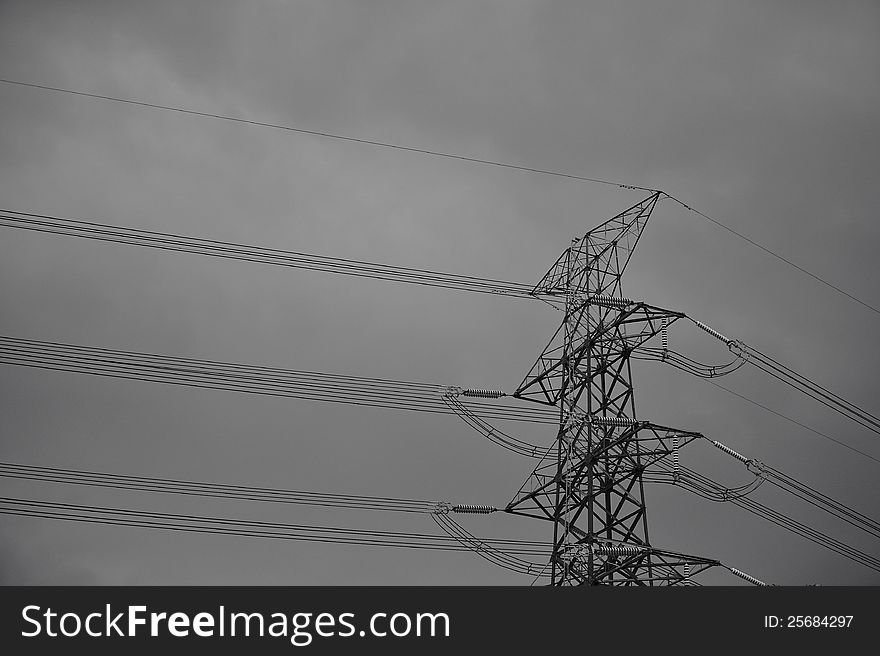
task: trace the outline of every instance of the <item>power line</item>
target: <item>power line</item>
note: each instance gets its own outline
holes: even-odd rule
[[[159,104],[73,90],[7,79],[0,79],[0,83],[14,85],[131,105],[232,122],[355,143],[403,151],[425,155],[539,174],[636,190],[657,191],[644,187],[567,173],[492,160],[386,142],[355,137],[339,134],[259,121],[232,116],[206,112]]]
[[[478,430],[485,428],[470,411],[464,413],[448,402],[441,386],[205,361],[0,337],[0,363],[214,389],[431,412],[456,412]],[[0,213],[1,226],[147,247],[484,293],[534,297],[528,285],[297,253],[11,211]],[[0,498],[0,513],[167,529],[363,544],[444,548],[441,536],[257,522],[5,498]],[[703,497],[733,503],[880,572],[880,560],[748,499],[760,481],[731,490],[686,469],[680,479],[676,461],[675,480]],[[5,80],[0,81],[66,93],[437,156],[654,192],[653,202],[661,192],[605,181],[456,155],[148,103]],[[124,483],[119,475],[25,471],[13,468],[9,476],[83,485],[193,494],[264,500],[254,487],[248,492],[186,487],[199,484],[156,478]],[[749,351],[757,367],[872,430],[880,432],[879,419],[757,351]],[[864,516],[781,473],[767,469],[775,483],[796,496],[864,529],[877,530]],[[475,401],[472,406],[491,417],[554,424],[556,412],[524,410]],[[670,199],[874,311],[880,311],[701,212],[666,194]],[[315,497],[303,492],[299,499],[318,505],[388,509],[395,503],[359,498]],[[497,540],[494,544],[514,555],[545,554],[547,545],[520,540]],[[473,550],[472,537],[446,518],[438,521],[456,545]],[[656,567],[669,581],[682,579],[676,568],[707,560],[684,555],[680,561]],[[638,581],[645,564],[634,562],[632,572],[624,573],[611,559],[601,566],[611,582],[618,571]],[[556,580],[556,565],[563,567],[569,545],[564,535],[561,542],[554,537],[552,578]],[[712,377],[716,372],[682,356],[678,365]],[[511,449],[528,450],[530,445],[505,434],[496,440]],[[617,552],[609,551],[604,556],[637,553],[640,548],[638,537]],[[568,519],[561,518],[557,499],[554,521],[569,533]],[[648,217],[641,215],[630,224],[614,224],[614,229],[627,231]],[[621,404],[612,420],[627,423],[626,408]],[[516,559],[492,555],[503,566],[518,567]],[[605,519],[609,535],[624,519]],[[611,403],[626,403],[626,393],[610,399]],[[631,384],[619,370],[615,379],[625,385]],[[649,560],[644,581],[654,581]],[[638,510],[624,516],[625,520],[644,511],[641,499]],[[553,480],[558,497],[561,482]],[[589,569],[592,578],[594,565],[591,556]],[[641,485],[641,470],[635,476]]]
[[[801,392],[836,412],[875,433],[880,434],[880,418],[836,394],[802,374],[797,373],[786,365],[739,340],[731,339],[700,321],[689,317],[687,318],[699,328],[725,344],[730,351],[745,362],[748,362],[765,373],[794,389]]]
[[[738,358],[731,362],[717,365],[707,365],[698,362],[671,349],[647,348],[642,348],[633,352],[633,358],[664,363],[702,379],[713,386],[768,412],[849,450],[876,462],[880,464],[880,459],[778,411],[712,380],[712,379],[730,374],[736,371],[749,360],[742,358]]]
[[[714,381],[713,379],[731,374],[748,362],[780,381],[822,403],[831,409],[877,433],[878,420],[875,416],[820,385],[795,372],[785,365],[738,340],[732,340],[705,324],[688,316],[695,325],[725,344],[736,356],[733,361],[715,365],[702,364],[667,347],[657,348],[644,347],[633,352],[633,358],[664,363],[703,379],[713,386],[851,451],[879,463],[880,459],[845,443],[833,437]]]
[[[730,503],[793,533],[880,573],[880,558],[851,546],[818,530],[800,522],[761,503],[743,496],[731,495],[727,488],[689,468],[681,466],[676,477],[671,464],[661,462],[657,464],[667,476],[650,475],[645,477],[646,481],[660,483],[672,484],[683,488],[707,500]]]
[[[456,413],[443,400],[447,387],[435,384],[370,378],[185,358],[0,336],[0,364],[4,364],[116,378],[271,396],[442,414]],[[487,418],[545,424],[555,424],[555,414],[552,409],[532,406],[520,407],[470,399],[467,404],[474,413]]]
[[[718,449],[727,455],[741,463],[754,477],[756,482],[768,481],[773,485],[797,497],[818,509],[822,510],[843,521],[870,534],[876,538],[880,538],[880,523],[864,514],[856,511],[844,504],[775,468],[771,467],[756,459],[748,458],[719,442],[705,438]]]
[[[10,210],[0,210],[0,227],[4,227],[153,249],[178,252],[292,268],[312,270],[352,276],[465,291],[533,299],[531,285],[495,279],[447,273],[415,268],[404,267],[248,245],[72,219]]]
[[[747,347],[749,355],[749,361],[764,372],[796,390],[801,392],[837,413],[852,420],[876,434],[880,434],[880,418],[838,395],[805,376],[794,371],[771,357],[764,354],[751,347]]]
[[[738,505],[764,519],[824,546],[860,563],[880,567],[880,560],[870,561],[869,555],[795,520],[788,518],[765,505],[745,499],[761,485],[765,480],[839,519],[876,537],[880,537],[880,523],[786,474],[762,463],[754,465],[761,471],[749,483],[733,488],[725,487],[686,468],[660,461],[656,463],[662,472],[657,474],[648,470],[645,474],[646,481],[678,484],[704,498],[718,502],[731,502],[742,500]],[[493,441],[521,455],[534,457],[538,454],[547,454],[548,450],[510,437],[499,431],[486,431],[480,426],[472,426]],[[462,417],[467,421],[467,412],[461,412]],[[514,444],[507,444],[510,439],[515,440]],[[869,454],[862,454],[873,459]]]
[[[327,271],[334,273],[483,293],[500,294],[525,298],[534,298],[529,285],[494,279],[452,274],[286,251],[171,234],[8,210],[0,210],[0,226],[159,249],[179,251],[229,259],[236,259],[282,266]],[[733,371],[746,360],[740,360],[720,366],[709,367],[692,361],[672,351],[653,353],[658,349],[643,349],[649,359],[660,359],[702,377],[713,377]],[[835,439],[776,412],[754,401],[742,398],[862,455],[876,459]],[[756,356],[772,360],[761,367],[787,384],[792,384],[785,378],[781,378],[775,361],[751,348]],[[823,394],[818,400],[834,410],[840,411],[828,403]],[[829,392],[815,383],[816,393]],[[831,401],[839,406],[840,396],[834,395]],[[872,416],[873,431],[878,422]],[[735,394],[723,386],[716,384],[720,388]],[[786,367],[789,379],[793,373]]]
[[[787,491],[813,506],[823,510],[843,521],[870,534],[876,538],[880,538],[880,522],[868,516],[853,509],[846,505],[776,469],[765,465],[765,472],[768,476],[768,481],[772,484]]]
[[[831,436],[782,413],[714,381],[707,380],[708,383],[722,390],[770,413],[800,427],[805,429],[853,452],[880,464],[880,459]]]
[[[484,539],[469,533],[447,514],[460,507],[453,504],[384,497],[333,494],[131,476],[8,463],[0,463],[0,477],[148,492],[153,492],[277,503],[284,503],[430,514],[437,525],[460,546],[505,569],[531,576],[540,571],[541,565],[514,555],[520,553],[534,554],[544,545],[533,541]],[[79,521],[149,528],[157,528],[238,535],[351,543],[350,534],[354,533],[364,538],[355,542],[391,546],[461,550],[433,536],[395,532],[358,530],[260,522],[247,522],[222,518],[147,512],[8,498],[0,498],[0,513],[25,515],[53,519],[73,519],[69,513],[75,512]]]
[[[0,497],[0,514],[25,516],[87,523],[248,537],[349,544],[452,551],[471,551],[452,537],[430,534],[323,526],[236,519],[185,514],[151,512],[128,509],[4,497]],[[534,541],[492,538],[482,541],[495,549],[517,556],[546,556],[548,545]]]
[[[286,251],[171,234],[8,210],[0,210],[0,226],[159,249],[192,253],[221,258],[244,260],[281,266],[326,271],[333,273],[483,293],[498,294],[534,299],[531,286],[502,280],[452,274]],[[753,348],[749,348],[752,363],[786,384],[807,394],[825,405],[875,432],[880,432],[880,421],[874,416]],[[672,351],[664,351],[659,355],[651,349],[644,349],[647,358],[663,360],[701,377],[715,377],[733,371],[746,360],[740,360],[726,365],[711,367],[694,362]],[[838,441],[810,428],[805,428],[834,441]]]
[[[521,574],[531,576],[537,573],[538,577],[545,576],[542,569],[542,565],[514,556],[509,553],[501,551],[486,543],[481,539],[474,536],[447,515],[443,514],[432,514],[431,519],[449,536],[482,558],[505,569]]]
[[[531,458],[542,458],[554,448],[553,444],[542,447],[512,436],[487,422],[473,412],[459,400],[455,394],[445,394],[442,399],[451,410],[472,428],[494,443],[518,455]]]
[[[137,106],[273,129],[391,149],[431,156],[569,179],[655,193],[659,190],[641,186],[544,169],[416,147],[325,132],[213,113],[75,90],[8,79],[0,79],[0,83]],[[878,314],[880,309],[868,303],[750,238],[720,221],[692,207],[666,192],[660,192],[667,197],[690,211],[815,280]]]
[[[494,279],[452,274],[292,252],[171,234],[8,210],[0,210],[0,226],[124,244],[285,266],[327,271],[334,273],[483,293],[500,294],[534,299],[529,285]],[[648,359],[660,359],[702,377],[715,377],[733,371],[746,361],[741,359],[725,365],[709,367],[689,360],[684,356],[668,350],[658,355],[658,349],[643,349]],[[866,457],[877,459],[836,439],[742,396],[717,383],[713,383],[718,387]],[[780,378],[774,367],[768,373]],[[756,355],[775,361],[752,349]],[[817,385],[820,391],[828,391]],[[820,402],[829,404],[819,397]],[[785,378],[779,379],[790,384]]]
[[[330,507],[430,514],[437,525],[458,544],[494,564],[519,574],[545,576],[541,565],[514,555],[511,550],[523,550],[540,543],[518,540],[488,540],[474,536],[450,517],[448,513],[467,512],[473,507],[442,502],[370,496],[335,494],[135,476],[9,463],[0,463],[0,477],[92,487],[275,503],[286,503]],[[155,526],[155,521],[181,523],[180,530],[202,530],[216,532],[212,527],[200,526],[204,522],[232,523],[236,527],[248,529],[221,532],[252,537],[283,537],[289,539],[309,539],[273,532],[279,524],[259,522],[254,532],[252,523],[187,515],[172,515],[71,505],[6,498],[0,500],[0,513],[21,514],[45,518],[64,519],[58,511],[84,510],[83,521],[152,528],[179,528],[167,525]],[[387,532],[370,532],[371,543],[422,548],[439,548],[433,539],[427,544],[394,540],[404,534]],[[285,524],[285,529],[306,529],[310,536],[321,541],[348,541],[337,533],[350,530],[330,527],[307,527]],[[406,534],[414,538],[426,536],[417,534]],[[196,521],[197,527],[183,520]],[[490,507],[476,506],[486,512]],[[322,530],[326,535],[311,533]],[[124,520],[113,515],[123,514]]]
[[[476,292],[534,298],[528,285],[501,280],[451,274],[285,251],[170,234],[0,209],[0,226],[113,242],[144,247],[179,251],[224,258],[239,259],[276,265],[320,270],[343,274]],[[765,362],[756,365],[783,382],[806,393],[831,409],[840,412],[877,433],[878,419],[841,398],[754,349],[749,350]],[[715,367],[700,365],[672,351],[664,351],[662,356],[652,352],[658,349],[644,349],[650,359],[661,359],[701,377],[714,377],[734,370],[746,360]],[[815,430],[749,399],[742,398],[862,455],[876,459],[825,434]],[[859,414],[854,416],[854,411],[847,412],[849,406],[854,407]],[[716,384],[719,388],[735,394],[726,387]],[[799,387],[798,381],[807,381]]]
[[[829,288],[870,310],[880,315],[880,309],[864,301],[847,291],[785,257],[716,219],[699,210],[692,207],[670,194],[663,192],[663,195],[677,203],[687,210],[710,222],[755,247],[774,258],[797,270]]]
[[[664,363],[703,379],[710,379],[728,375],[736,371],[745,364],[745,359],[737,358],[730,362],[712,365],[705,364],[668,348],[642,347],[633,352],[633,358],[637,359]]]
[[[38,466],[6,462],[0,462],[0,477],[101,488],[120,489],[134,491],[274,503],[413,513],[434,513],[442,510],[455,511],[455,504],[430,501],[374,496],[324,493],[320,492],[178,480],[174,479],[124,475],[111,473]]]

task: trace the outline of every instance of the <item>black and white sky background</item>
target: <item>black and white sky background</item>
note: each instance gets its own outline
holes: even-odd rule
[[[440,150],[663,189],[876,305],[880,235],[876,197],[880,143],[880,6],[875,2],[728,2],[342,1],[64,2],[3,0],[0,4],[0,77]],[[641,199],[643,193],[0,84],[0,207],[295,250],[526,282],[537,281],[573,237]],[[3,230],[0,236],[0,334],[139,351],[465,386],[511,389],[521,380],[560,319],[539,304]],[[3,366],[0,370],[0,460],[149,476],[504,505],[529,472],[529,463],[487,442],[455,418],[158,386]],[[877,411],[878,316],[666,201],[654,213],[623,284],[626,295],[684,311],[778,358],[869,410]],[[266,541],[0,517],[0,582],[48,584],[525,584],[530,582],[467,554]],[[706,433],[876,517],[878,466],[685,374],[651,363],[636,367],[637,405],[644,419]],[[650,530],[655,546],[713,557],[774,583],[879,584],[879,575],[738,510],[656,486],[648,489]],[[431,532],[427,517],[301,508],[254,508],[242,502],[194,500],[1,481],[4,495],[295,522]],[[874,455],[880,455],[876,437],[757,373],[741,370],[724,384]],[[878,544],[788,499],[761,489],[759,499],[874,554]],[[541,538],[550,525],[495,516],[463,520],[478,535]],[[696,446],[683,461],[735,484],[746,475],[712,450]],[[700,331],[681,329],[670,334],[674,347],[715,361],[725,351]],[[518,435],[546,443],[554,428],[521,425]],[[720,571],[704,582],[738,582]]]

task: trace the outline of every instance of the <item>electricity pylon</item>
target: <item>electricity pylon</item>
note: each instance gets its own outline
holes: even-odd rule
[[[553,546],[549,564],[552,585],[664,585],[689,584],[690,576],[720,563],[709,559],[652,548],[649,538],[643,479],[644,470],[701,435],[637,420],[630,363],[632,352],[659,334],[669,325],[685,315],[621,297],[621,278],[660,195],[659,191],[573,241],[531,293],[565,307],[561,325],[513,396],[518,398],[559,407],[559,425],[556,441],[506,508],[507,512],[546,519],[553,523]]]

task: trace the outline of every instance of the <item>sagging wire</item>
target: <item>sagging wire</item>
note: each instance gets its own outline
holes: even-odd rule
[[[725,489],[712,479],[686,467],[682,467],[680,479],[676,485],[702,498],[712,501],[727,501],[754,515],[790,532],[871,569],[880,572],[880,558],[851,546],[816,529],[811,527],[744,495],[723,494]],[[643,479],[647,482],[656,483],[671,483],[671,477],[658,476],[656,472],[645,472]],[[670,467],[661,461],[656,466],[670,475]]]
[[[880,538],[880,522],[850,508],[844,504],[776,469],[768,466],[755,458],[747,458],[725,445],[717,441],[705,438],[715,447],[745,465],[747,469],[762,481],[766,480],[773,485],[846,523],[871,535],[876,538]]]
[[[465,395],[465,391],[458,387],[446,387],[443,392],[441,397],[446,406],[472,428],[494,443],[508,450],[525,457],[539,459],[544,457],[552,447],[539,446],[514,437],[492,425],[472,411],[458,400],[459,395]]]
[[[778,361],[739,340],[731,339],[701,321],[688,317],[691,322],[703,331],[724,343],[736,357],[748,362],[770,376],[873,432],[880,435],[880,418],[813,381]]]
[[[450,537],[458,541],[461,545],[487,561],[510,571],[530,576],[535,575],[537,579],[546,576],[543,572],[546,566],[515,556],[490,544],[466,531],[461,525],[444,513],[436,513],[431,516],[435,523]]]

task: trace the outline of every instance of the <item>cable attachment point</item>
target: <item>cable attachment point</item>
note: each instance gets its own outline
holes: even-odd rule
[[[445,386],[440,388],[441,395],[448,398],[456,398],[461,395],[462,395],[464,390],[458,386]]]
[[[728,348],[734,356],[744,361],[749,360],[749,349],[741,340],[731,340],[728,344]]]
[[[499,390],[471,389],[463,389],[459,388],[461,396],[469,397],[486,398],[495,399],[507,396],[506,392]]]
[[[498,509],[492,506],[484,505],[462,504],[451,506],[451,511],[455,513],[470,514],[490,514],[496,512]]]
[[[641,423],[637,420],[624,417],[598,416],[590,416],[590,422],[595,425],[606,426],[633,427],[637,426]]]
[[[617,309],[624,309],[636,303],[631,299],[623,297],[615,297],[607,295],[598,294],[587,297],[585,301],[589,304]]]
[[[759,586],[767,586],[767,584],[750,575],[749,575],[742,571],[732,567],[727,567],[728,571],[738,577],[754,585]]]
[[[444,515],[448,514],[453,510],[453,506],[450,502],[441,501],[435,503],[431,511],[432,514],[439,515]]]
[[[720,450],[740,461],[748,466],[748,463],[751,462],[749,459],[743,456],[729,447],[719,442],[714,440],[709,441]]]
[[[636,545],[624,545],[602,544],[591,545],[591,550],[595,555],[610,556],[631,556],[640,554],[645,552],[647,548]]]
[[[760,461],[756,459],[750,459],[745,463],[748,470],[752,473],[757,477],[763,477],[765,473],[766,469],[765,465]]]
[[[661,320],[661,346],[662,350],[661,357],[661,362],[665,362],[668,354],[668,318],[664,315]]]
[[[696,326],[704,331],[729,345],[733,340],[731,340],[719,332],[698,320],[692,319],[693,322]]]
[[[673,483],[678,483],[680,479],[679,445],[679,435],[673,435],[672,438],[673,476]]]
[[[570,430],[578,428],[587,421],[587,414],[580,408],[575,406],[565,414],[565,426],[566,430]]]

